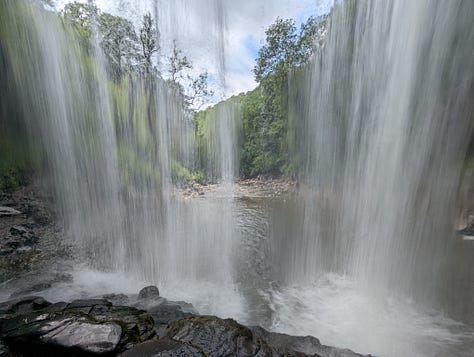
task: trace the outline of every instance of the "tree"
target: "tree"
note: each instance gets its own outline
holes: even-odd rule
[[[102,13],[99,18],[99,30],[101,38],[101,46],[108,60],[108,68],[111,78],[115,80],[120,80],[123,74],[130,71],[133,65],[137,62],[138,54],[138,39],[132,23],[126,19],[106,13]]]
[[[157,32],[155,26],[154,26],[152,17],[150,13],[148,13],[143,16],[142,26],[140,30],[140,38],[142,50],[143,63],[144,67],[146,73],[150,73],[153,69],[152,58],[153,54],[158,51],[159,48],[157,44]]]
[[[74,2],[66,5],[62,13],[63,19],[74,27],[78,33],[82,41],[84,48],[90,49],[90,41],[92,34],[92,23],[93,19],[97,17],[99,13],[99,9],[95,5],[88,3],[82,3]]]
[[[206,102],[206,100],[213,96],[214,92],[208,88],[208,72],[204,72],[199,74],[197,78],[192,79],[192,82],[185,100],[187,106],[195,110],[200,110]]]
[[[266,36],[265,43],[259,51],[254,71],[255,77],[260,86],[251,96],[252,100],[243,101],[244,106],[252,104],[252,111],[247,111],[244,107],[244,139],[242,155],[243,161],[242,173],[247,176],[255,176],[261,174],[279,176],[287,171],[290,166],[288,154],[288,144],[287,140],[288,124],[287,120],[288,116],[287,100],[288,92],[288,75],[290,71],[307,63],[314,52],[322,46],[322,41],[326,32],[326,17],[315,18],[311,16],[298,30],[294,20],[278,18],[265,32]]]
[[[298,39],[294,20],[277,18],[276,22],[269,27],[265,32],[266,36],[266,44],[259,50],[258,54],[257,63],[254,69],[255,79],[259,82],[271,73],[275,72],[278,66],[281,66],[285,67],[293,61],[295,56]]]
[[[177,46],[176,42],[174,40],[172,54],[168,59],[169,61],[169,67],[168,72],[169,76],[168,83],[183,97],[185,106],[186,107],[193,110],[198,110],[205,104],[206,100],[214,94],[213,91],[208,88],[208,73],[204,72],[195,77],[190,76],[187,72],[193,69],[193,66],[191,62]]]
[[[269,75],[279,71],[287,72],[292,68],[300,66],[307,62],[315,50],[322,46],[322,40],[326,34],[327,22],[327,16],[317,18],[313,17],[309,17],[307,21],[301,25],[298,33],[294,20],[278,18],[265,32],[266,36],[265,45],[259,50],[258,54],[257,63],[253,70],[255,75],[256,81],[260,82]]]
[[[176,42],[177,41],[173,41],[173,45],[172,54],[169,58],[169,77],[171,82],[176,84],[177,83],[185,78],[184,74],[184,70],[188,69],[192,69],[192,65],[186,56],[182,54],[182,50],[178,49]]]

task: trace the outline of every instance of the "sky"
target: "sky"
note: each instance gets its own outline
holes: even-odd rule
[[[264,43],[265,31],[278,17],[295,19],[298,25],[311,15],[318,16],[329,12],[335,0],[95,0],[96,5],[103,11],[124,17],[132,21],[138,31],[143,14],[149,11],[153,16],[157,16],[160,33],[160,49],[162,60],[161,71],[166,76],[166,58],[171,52],[173,40],[193,64],[193,76],[205,71],[209,72],[210,84],[215,93],[215,102],[228,97],[251,90],[257,86],[252,72],[259,49]],[[56,5],[60,10],[69,0],[55,0]]]

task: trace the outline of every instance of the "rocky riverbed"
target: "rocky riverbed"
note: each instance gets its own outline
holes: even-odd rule
[[[192,305],[182,302],[169,301],[161,297],[157,287],[149,286],[144,288],[136,295],[110,294],[88,299],[52,303],[38,296],[32,296],[14,299],[0,304],[0,356],[90,356],[97,355],[137,357],[156,356],[328,356],[355,357],[360,355],[351,351],[322,345],[318,339],[310,336],[297,337],[269,332],[260,327],[246,327],[231,319],[223,319],[213,316],[200,316]]]

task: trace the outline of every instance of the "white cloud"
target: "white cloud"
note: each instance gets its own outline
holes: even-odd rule
[[[150,11],[154,17],[157,13],[161,37],[160,41],[162,57],[169,53],[174,39],[178,45],[193,63],[196,74],[206,70],[214,80],[216,93],[221,94],[217,97],[226,97],[253,89],[256,85],[253,79],[252,70],[254,66],[256,53],[264,42],[264,31],[277,17],[286,18],[294,18],[300,21],[311,15],[327,13],[335,0],[96,0],[96,4],[104,11],[128,18],[139,28],[143,14]],[[65,0],[57,0],[59,6],[71,1]],[[225,88],[222,87],[225,80]]]

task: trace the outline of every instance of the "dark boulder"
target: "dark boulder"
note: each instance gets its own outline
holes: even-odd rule
[[[168,324],[183,318],[192,316],[198,314],[193,308],[191,312],[191,309],[185,310],[178,302],[174,302],[165,300],[161,303],[146,310],[152,317],[156,325],[157,324]]]
[[[142,300],[149,299],[156,299],[160,297],[159,293],[159,289],[155,286],[147,286],[140,290],[139,295],[138,293],[138,298]]]
[[[279,333],[270,332],[258,326],[249,327],[254,334],[263,340],[276,351],[283,354],[289,351],[301,353],[305,355],[328,357],[361,357],[364,356],[347,349],[343,349],[322,345],[317,338],[310,336],[295,336]]]
[[[31,312],[40,310],[47,307],[52,304],[44,299],[44,298],[36,296],[31,296],[29,297],[19,298],[0,303],[0,317],[3,315],[10,315],[20,313]]]
[[[207,356],[272,356],[275,352],[262,340],[253,334],[251,330],[231,319],[222,319],[211,316],[195,316],[176,321],[170,325],[167,334],[167,338],[184,343],[188,344],[200,350]]]
[[[61,303],[52,304],[37,296],[23,299],[17,299],[0,304],[0,339],[7,346],[25,356],[75,356],[117,353],[149,339],[155,335],[153,319],[146,312],[132,307],[120,306],[113,306],[109,301],[101,299],[77,300],[70,303]]]
[[[24,227],[20,225],[18,225],[10,228],[10,233],[13,235],[23,235],[28,234],[28,230]]]
[[[127,295],[123,294],[106,294],[102,296],[102,298],[110,302],[114,305],[128,305],[129,303],[129,298]]]

